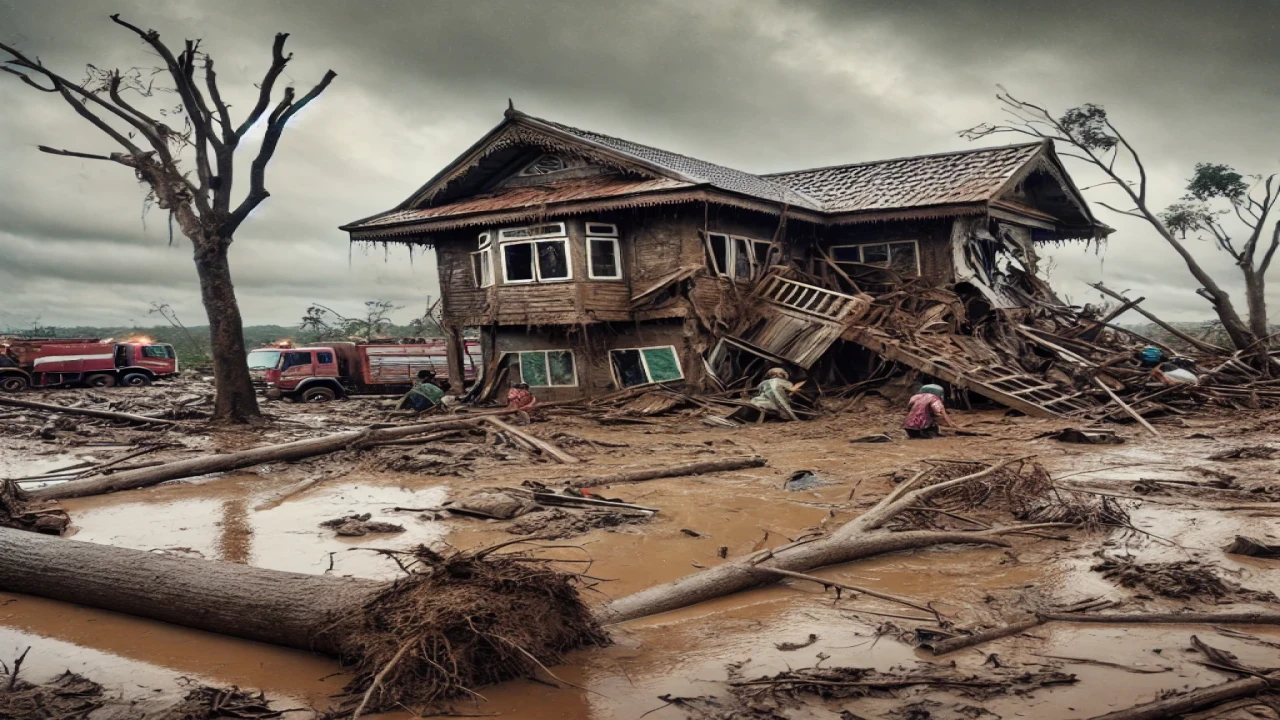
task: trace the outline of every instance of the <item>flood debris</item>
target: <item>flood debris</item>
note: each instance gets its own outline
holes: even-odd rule
[[[1257,539],[1245,536],[1237,535],[1231,544],[1224,548],[1224,553],[1252,557],[1271,559],[1280,559],[1280,544],[1270,544]]]
[[[78,674],[68,671],[44,683],[36,684],[28,681],[20,676],[21,661],[17,661],[12,668],[6,665],[0,679],[0,717],[9,720],[87,720],[90,715],[107,704],[104,687]]]
[[[182,700],[172,707],[152,716],[148,716],[145,720],[269,720],[286,717],[286,713],[296,712],[297,708],[280,710],[272,708],[264,693],[252,693],[235,686],[220,688],[208,686],[197,686],[188,691]]]
[[[1080,429],[1069,427],[1039,436],[1064,442],[1080,444],[1122,444],[1126,441],[1117,435],[1114,430]]]
[[[615,530],[626,526],[646,522],[653,517],[653,513],[641,512],[625,512],[603,509],[588,509],[576,512],[554,507],[544,509],[518,518],[505,528],[506,532],[516,535],[531,536],[541,539],[564,539],[581,535],[595,529]]]
[[[409,573],[363,605],[343,642],[343,656],[355,676],[346,687],[337,716],[353,718],[395,708],[425,709],[446,700],[475,695],[475,689],[512,678],[527,677],[558,680],[547,668],[560,662],[566,652],[582,647],[607,645],[609,640],[577,592],[575,577],[549,567],[547,563],[529,554],[498,554],[488,551],[442,555],[421,546],[400,560]]]
[[[1165,597],[1187,600],[1196,599],[1212,602],[1229,599],[1253,600],[1267,602],[1275,602],[1280,600],[1274,593],[1249,589],[1220,577],[1208,566],[1197,561],[1139,563],[1128,557],[1107,554],[1101,551],[1098,555],[1102,561],[1092,566],[1092,570],[1099,573],[1105,578],[1125,587],[1147,591]]]
[[[7,527],[53,535],[61,535],[70,524],[70,518],[66,512],[52,503],[46,502],[32,502],[24,499],[16,483],[8,480],[0,480],[0,527]]]
[[[1209,460],[1218,461],[1250,459],[1272,459],[1280,449],[1265,445],[1251,445],[1233,448],[1209,455]]]
[[[386,522],[371,520],[371,514],[365,513],[339,517],[321,522],[320,527],[333,529],[338,536],[356,537],[371,534],[399,533],[406,531],[402,525]]]

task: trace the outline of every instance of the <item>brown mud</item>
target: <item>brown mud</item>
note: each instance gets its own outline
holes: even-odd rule
[[[536,480],[552,486],[572,476],[728,455],[761,454],[769,466],[709,476],[668,478],[596,490],[661,511],[648,523],[601,529],[561,542],[582,548],[547,551],[593,561],[588,574],[603,579],[586,597],[591,603],[627,594],[724,562],[763,547],[775,547],[810,530],[841,524],[886,493],[890,474],[927,459],[985,459],[1034,453],[1062,485],[1122,496],[1136,529],[1073,534],[1071,542],[1020,537],[1011,548],[944,547],[879,557],[817,572],[824,577],[928,603],[960,626],[998,623],[1029,602],[1058,606],[1099,595],[1151,610],[1175,610],[1191,603],[1163,598],[1143,599],[1092,571],[1099,548],[1146,563],[1200,560],[1247,588],[1280,593],[1276,561],[1223,554],[1237,534],[1275,542],[1280,533],[1280,514],[1271,509],[1221,511],[1204,505],[1245,505],[1238,492],[1134,492],[1145,479],[1205,482],[1201,467],[1239,476],[1237,482],[1278,484],[1276,463],[1262,459],[1207,460],[1215,452],[1268,442],[1276,415],[1237,413],[1164,423],[1160,442],[1131,426],[1118,426],[1125,445],[1074,445],[1034,436],[1067,425],[989,411],[955,413],[967,429],[990,435],[921,441],[900,439],[899,415],[870,400],[871,408],[808,422],[718,429],[689,420],[607,427],[570,415],[556,415],[531,427],[543,439],[560,432],[603,443],[562,445],[585,461],[568,469],[523,456],[458,459],[456,447],[429,446],[457,475],[386,471],[370,460],[318,460],[63,502],[78,540],[245,563],[284,570],[390,579],[399,569],[369,548],[403,549],[446,542],[463,550],[512,540],[505,523],[458,517],[437,520],[391,509],[436,507],[475,488]],[[890,668],[954,662],[962,672],[980,674],[990,653],[1006,664],[1075,673],[1079,682],[972,702],[1001,717],[1085,718],[1149,700],[1162,691],[1215,684],[1230,677],[1198,664],[1187,650],[1192,633],[1258,667],[1280,666],[1280,650],[1205,627],[1049,624],[1026,634],[935,659],[899,640],[896,633],[931,624],[887,615],[920,616],[918,611],[865,596],[837,601],[813,583],[790,582],[611,627],[616,646],[576,652],[554,671],[562,687],[521,680],[481,690],[487,703],[458,705],[458,712],[525,718],[684,718],[686,712],[657,698],[723,695],[731,662],[750,679],[810,666]],[[39,682],[70,668],[128,699],[178,698],[188,690],[183,679],[263,690],[283,707],[323,706],[348,680],[332,659],[51,601],[0,593],[0,659],[8,660],[32,646],[22,674]],[[8,438],[0,453],[2,474],[37,473],[80,459],[39,440]],[[320,521],[362,513],[406,527],[405,533],[339,538]],[[276,411],[302,424],[282,426],[288,436],[314,428],[343,429],[345,402],[331,408],[289,407]],[[854,706],[816,701],[791,717],[837,717],[844,706],[865,717],[884,717],[908,699],[862,698]],[[272,508],[256,509],[280,490],[321,469],[335,475]],[[231,433],[191,439],[189,446],[236,448],[255,439]],[[797,470],[814,470],[822,485],[792,493],[782,485]],[[1138,673],[1042,656],[1103,660],[1148,671]],[[951,703],[964,700],[953,693],[932,690],[905,695]],[[849,443],[850,439],[888,430],[892,443]],[[1278,628],[1238,627],[1242,631],[1280,643]],[[1223,610],[1255,607],[1241,602]]]

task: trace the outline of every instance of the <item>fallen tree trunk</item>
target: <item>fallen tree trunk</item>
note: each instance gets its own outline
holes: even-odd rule
[[[1256,694],[1280,681],[1280,673],[1273,673],[1269,675],[1232,681],[1187,692],[1176,696],[1091,718],[1091,720],[1159,720],[1176,716],[1208,706]]]
[[[446,429],[465,429],[474,427],[474,421],[445,419],[436,421],[405,426],[363,430],[228,453],[185,459],[152,467],[120,472],[103,477],[73,481],[25,492],[26,496],[33,499],[59,499],[81,497],[150,486],[168,481],[239,469],[265,463],[291,461],[338,451],[351,446],[362,446],[367,443],[406,437],[417,434]]]
[[[0,405],[5,405],[35,410],[80,415],[104,419],[123,421],[138,424],[163,424],[174,425],[179,423],[172,420],[148,417],[127,413],[80,408],[75,408],[20,399],[10,397],[0,396]]]
[[[626,471],[601,476],[569,479],[565,484],[574,488],[579,488],[638,482],[662,478],[695,475],[765,466],[767,462],[762,456],[743,456],[741,457],[721,458],[697,461],[668,466]]]
[[[385,587],[385,582],[293,573],[217,561],[192,559],[45,536],[14,529],[0,528],[0,590],[39,596],[273,644],[333,654],[338,651],[335,632],[326,629]]]
[[[1130,308],[1142,315],[1171,334],[1188,343],[1200,350],[1212,353],[1229,354],[1231,351],[1193,337],[1181,331],[1144,309],[1135,304]],[[1089,285],[1105,294],[1124,303],[1130,300],[1117,292],[1105,287],[1101,282]]]
[[[950,543],[1010,545],[1001,535],[1046,526],[1031,525],[974,532],[947,532],[925,531],[891,532],[882,529],[886,522],[938,492],[984,478],[1011,464],[1027,458],[1017,458],[1003,461],[978,472],[926,487],[917,487],[932,471],[923,471],[897,487],[874,507],[823,537],[801,540],[712,568],[610,602],[596,614],[603,624],[616,623],[684,607],[708,600],[776,582],[779,575],[760,571],[765,568],[802,572],[886,553]]]

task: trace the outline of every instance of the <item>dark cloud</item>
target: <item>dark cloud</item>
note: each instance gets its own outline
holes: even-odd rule
[[[1173,201],[1196,160],[1227,162],[1254,173],[1277,170],[1274,120],[1280,110],[1280,54],[1273,51],[1280,9],[1269,1],[1043,3],[1009,0],[910,2],[739,0],[624,2],[459,0],[450,2],[305,0],[153,3],[122,0],[110,8],[174,41],[189,35],[203,37],[237,115],[252,104],[274,31],[289,31],[295,58],[285,79],[303,90],[331,67],[340,74],[333,86],[290,127],[268,175],[271,198],[240,231],[232,251],[237,289],[249,322],[291,322],[314,300],[356,309],[365,298],[384,297],[415,308],[436,288],[431,258],[351,250],[337,225],[395,205],[500,119],[507,97],[528,112],[753,171],[770,171],[960,148],[957,130],[1000,116],[993,98],[996,83],[1055,108],[1102,101],[1148,156],[1156,196]],[[186,239],[169,244],[167,217],[155,210],[143,217],[143,191],[121,167],[37,154],[37,142],[97,152],[111,149],[109,142],[51,98],[0,77],[0,283],[11,289],[0,325],[38,314],[48,323],[113,322],[144,317],[150,300],[169,301],[190,319],[202,317]],[[1209,315],[1180,262],[1140,223],[1098,212],[1120,230],[1100,254],[1080,246],[1051,249],[1053,280],[1077,302],[1094,298],[1084,283],[1097,279],[1140,290],[1162,314],[1181,319]],[[96,2],[0,0],[0,35],[69,74],[85,63],[130,66],[154,63],[135,38],[110,23]],[[1197,252],[1227,277],[1232,269],[1224,256],[1202,246]],[[1082,186],[1095,180],[1080,170]]]

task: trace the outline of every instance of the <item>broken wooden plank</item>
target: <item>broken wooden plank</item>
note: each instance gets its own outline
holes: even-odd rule
[[[1132,309],[1175,336],[1206,352],[1229,354],[1231,351],[1193,337],[1169,324],[1135,304]],[[1090,284],[1090,286],[1115,299],[1127,302],[1128,298],[1115,291],[1105,287],[1102,282]]]
[[[1107,393],[1116,404],[1127,414],[1138,422],[1156,438],[1162,438],[1159,432],[1144,418],[1122,400],[1104,383],[1095,376],[1092,381]]]

